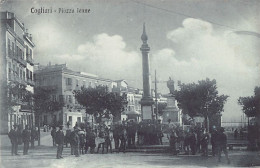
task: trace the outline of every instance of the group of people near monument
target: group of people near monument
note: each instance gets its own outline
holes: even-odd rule
[[[220,163],[221,159],[221,153],[224,152],[226,158],[228,163],[230,163],[227,150],[227,137],[224,133],[224,128],[222,127],[218,129],[214,126],[210,135],[203,126],[198,126],[192,127],[186,130],[184,130],[181,128],[177,126],[178,127],[168,127],[167,136],[169,140],[171,152],[175,155],[176,155],[181,152],[182,152],[187,155],[192,154],[190,155],[194,155],[197,153],[201,153],[202,156],[207,156],[209,155],[208,151],[208,147],[209,143],[211,143],[212,149],[212,156],[217,156]]]
[[[63,146],[70,146],[71,150],[71,155],[75,155],[77,157],[84,154],[90,153],[92,154],[96,152],[97,154],[102,148],[102,153],[106,152],[112,153],[112,140],[115,144],[115,152],[125,152],[126,148],[130,147],[135,146],[136,127],[135,122],[131,121],[127,123],[117,123],[109,127],[102,123],[100,123],[97,127],[93,128],[89,124],[85,125],[80,125],[76,124],[73,128],[73,130],[68,129],[63,133],[63,126],[59,126],[58,130],[56,130],[56,127],[53,127],[51,131],[53,146],[57,146],[57,159],[63,158],[62,157]]]
[[[94,127],[89,124],[76,124],[73,128],[73,130],[69,129],[63,132],[63,127],[62,125],[57,128],[53,127],[51,131],[52,141],[53,146],[57,146],[57,159],[62,158],[63,147],[66,146],[71,148],[71,155],[78,157],[81,155],[89,153],[99,153],[100,150],[112,153],[112,142],[114,142],[114,152],[125,152],[127,148],[134,148],[138,145],[163,145],[162,137],[166,136],[169,140],[170,148],[173,154],[176,155],[181,152],[187,155],[192,154],[200,153],[204,156],[208,156],[208,146],[210,142],[212,146],[212,154],[213,156],[217,155],[220,162],[222,150],[229,162],[227,150],[227,137],[224,133],[224,128],[217,129],[214,127],[211,132],[211,135],[207,132],[205,128],[196,126],[185,130],[178,126],[176,126],[169,121],[168,125],[162,125],[160,120],[144,120],[138,123],[130,119],[127,123],[126,121],[115,123],[112,125],[108,126],[102,123]],[[18,145],[24,143],[23,155],[28,154],[29,144],[31,141],[31,147],[34,147],[34,142],[37,138],[38,134],[34,127],[30,129],[27,125],[23,131],[19,130],[17,125],[14,125],[13,128],[8,135],[11,141],[12,147],[11,155],[18,155]]]
[[[80,154],[84,154],[88,152],[88,149],[90,149],[90,153],[93,153],[96,146],[95,141],[96,137],[93,131],[87,128],[82,127],[74,126],[73,130],[67,129],[65,133],[64,134],[63,127],[62,125],[58,127],[58,131],[55,127],[52,128],[51,133],[52,138],[53,146],[57,146],[57,154],[56,158],[58,159],[62,158],[63,147],[66,146],[66,147],[70,146],[71,150],[71,155],[76,155],[74,156],[79,158]]]
[[[160,122],[148,121],[143,121],[138,124],[132,120],[114,123],[113,125],[107,126],[103,123],[99,123],[99,125],[94,128],[88,124],[87,125],[81,124],[76,124],[73,128],[73,130],[69,129],[63,132],[63,126],[60,126],[57,131],[55,126],[51,131],[53,146],[57,146],[57,159],[62,158],[63,146],[70,146],[71,150],[71,155],[75,155],[77,157],[84,154],[97,152],[98,154],[101,149],[103,154],[106,151],[112,153],[112,142],[114,142],[114,152],[125,152],[127,148],[133,148],[137,145],[147,145],[162,144],[162,139],[163,135]]]
[[[38,133],[34,127],[30,128],[29,127],[27,124],[23,130],[22,131],[21,126],[17,125],[13,125],[13,127],[8,134],[8,136],[11,142],[12,147],[11,150],[11,154],[14,155],[19,155],[18,152],[18,145],[23,145],[23,155],[27,155],[28,153],[29,147],[30,142],[31,144],[31,148],[34,148],[34,143],[38,138]]]
[[[144,120],[140,122],[137,127],[138,145],[162,145],[162,138],[164,137],[163,130],[163,125],[161,124],[161,120]]]

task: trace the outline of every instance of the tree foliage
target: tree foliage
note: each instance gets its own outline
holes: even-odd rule
[[[260,87],[255,87],[254,92],[254,96],[243,97],[239,97],[238,102],[242,107],[243,112],[249,117],[256,117],[260,112]]]
[[[159,116],[163,115],[163,110],[167,107],[167,103],[165,102],[158,102],[158,114],[161,115]],[[157,111],[156,109],[155,107],[155,111]]]
[[[35,87],[34,89],[34,93],[28,92],[27,93],[24,99],[31,107],[35,112],[36,114],[47,113],[52,113],[56,111],[61,110],[64,105],[65,104],[61,101],[54,101],[51,99],[51,95],[53,92],[53,90],[47,88],[39,87]]]
[[[82,86],[80,90],[74,90],[74,94],[76,99],[78,103],[85,107],[86,111],[86,113],[94,116],[97,122],[100,122],[102,118],[110,118],[112,114],[112,116],[116,117],[120,115],[123,110],[124,112],[125,105],[127,105],[127,98],[125,94],[124,93],[121,97],[119,93],[113,92],[109,92],[108,88],[104,86],[98,86],[95,88],[88,87],[88,88],[83,87]]]
[[[13,83],[11,81],[7,86],[7,100],[6,98],[7,107],[10,108],[13,106],[16,106],[22,104],[20,103],[26,101],[25,96],[28,92],[25,87],[26,86],[21,85],[17,83]]]
[[[180,89],[179,91],[175,91],[175,97],[178,103],[178,107],[181,109],[184,114],[187,114],[192,118],[196,116],[210,117],[217,114],[221,114],[221,112],[223,112],[225,102],[227,101],[228,96],[226,95],[218,95],[217,84],[216,86],[216,81],[215,79],[211,80],[207,78],[206,80],[202,80],[197,83],[184,84],[179,82],[178,85]]]

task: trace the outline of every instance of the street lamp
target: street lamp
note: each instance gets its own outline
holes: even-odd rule
[[[218,127],[221,127],[221,113],[219,111],[216,115],[217,117],[217,121]]]
[[[209,125],[208,112],[208,108],[209,104],[208,99],[209,95],[209,91],[207,90],[206,101],[205,105],[206,103],[206,108],[205,121],[206,132],[209,132]]]
[[[157,82],[156,73],[156,69],[155,71],[155,98],[156,112],[156,121],[158,118],[158,100],[157,95],[158,97],[157,92]]]
[[[205,120],[206,124],[205,122],[206,132],[209,132],[209,123],[208,110],[208,104],[206,104],[206,113]]]

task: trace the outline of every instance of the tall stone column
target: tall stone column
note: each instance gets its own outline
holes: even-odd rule
[[[151,87],[150,71],[149,58],[149,54],[150,48],[147,43],[148,38],[146,34],[145,25],[144,23],[143,28],[143,33],[141,37],[141,39],[143,42],[143,43],[140,49],[142,53],[142,61],[143,79],[143,96],[140,103],[141,103],[142,111],[142,119],[152,119],[153,115],[153,106],[154,102],[151,96],[151,90],[150,85]]]

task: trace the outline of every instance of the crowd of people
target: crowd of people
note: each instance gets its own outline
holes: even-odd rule
[[[169,140],[171,152],[175,155],[182,152],[187,155],[194,155],[197,153],[201,153],[202,156],[207,156],[209,155],[208,148],[209,143],[211,143],[212,149],[212,156],[216,156],[218,157],[218,161],[221,162],[221,153],[224,152],[226,158],[228,163],[230,163],[227,150],[227,137],[225,133],[224,132],[224,128],[222,127],[218,129],[214,126],[210,135],[203,126],[197,126],[184,130],[177,126],[178,127],[168,127],[167,136]]]
[[[12,147],[11,150],[11,155],[19,155],[18,152],[18,145],[20,145],[24,144],[23,153],[23,155],[27,155],[28,153],[29,147],[30,142],[31,144],[31,148],[34,148],[34,143],[38,138],[38,133],[35,128],[36,127],[32,127],[30,130],[28,125],[26,125],[24,130],[23,130],[17,125],[13,125],[13,127],[8,134],[8,136],[11,142]]]
[[[51,133],[53,146],[59,145],[57,147],[57,159],[62,158],[61,154],[63,149],[63,144],[67,147],[70,146],[71,150],[71,155],[78,157],[83,154],[90,153],[99,153],[100,149],[102,149],[102,153],[107,152],[112,153],[112,142],[114,142],[114,152],[125,152],[127,148],[135,148],[137,144],[140,145],[147,145],[162,144],[162,139],[163,135],[162,128],[160,122],[155,122],[151,120],[143,121],[138,124],[135,121],[131,120],[127,122],[125,121],[112,124],[114,125],[107,126],[102,123],[95,127],[91,126],[88,124],[76,124],[73,128],[73,132],[69,129],[63,132],[63,126],[60,126],[58,130],[56,130],[56,126],[52,128]]]
[[[210,135],[205,128],[197,126],[188,129],[184,129],[171,123],[171,121],[167,124],[162,125],[160,121],[156,120],[145,120],[138,123],[132,120],[127,122],[126,121],[115,123],[109,126],[101,123],[94,127],[89,124],[76,124],[71,131],[68,127],[64,132],[62,124],[57,130],[55,126],[51,130],[52,142],[53,146],[57,146],[57,159],[62,158],[63,147],[66,146],[71,148],[71,155],[78,157],[81,155],[89,153],[99,153],[99,150],[102,149],[102,153],[107,152],[112,153],[112,142],[114,142],[114,152],[125,152],[127,148],[134,148],[138,145],[163,145],[162,139],[165,135],[168,138],[170,146],[171,152],[175,155],[182,152],[187,155],[194,155],[199,152],[203,156],[208,156],[208,146],[210,142],[212,146],[212,156],[218,156],[219,162],[221,157],[221,152],[223,151],[227,159],[228,163],[230,162],[228,156],[227,149],[227,137],[224,133],[224,128],[217,129],[213,128]],[[23,155],[28,154],[29,144],[31,141],[31,146],[34,147],[34,142],[37,138],[37,132],[34,127],[30,129],[27,125],[23,131],[19,130],[17,125],[14,125],[13,128],[8,135],[11,141],[12,146],[11,155],[18,155],[17,151],[18,145],[24,143]]]

